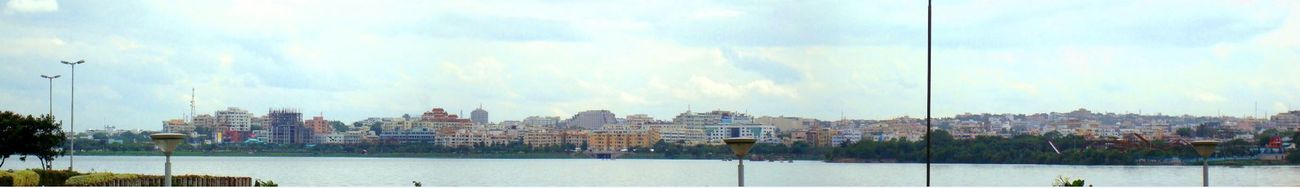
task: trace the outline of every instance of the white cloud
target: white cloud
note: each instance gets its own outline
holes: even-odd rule
[[[56,0],[10,0],[6,5],[5,12],[8,13],[12,12],[27,13],[54,12],[58,10],[59,6]]]

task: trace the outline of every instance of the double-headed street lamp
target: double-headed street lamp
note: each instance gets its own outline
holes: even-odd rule
[[[71,120],[70,127],[70,132],[73,137],[72,139],[69,139],[70,143],[69,152],[69,165],[68,169],[73,171],[73,164],[75,153],[75,141],[76,137],[75,130],[75,65],[85,63],[84,59],[76,62],[61,61],[61,63],[66,64],[71,66],[71,88],[70,119]]]
[[[52,118],[52,80],[58,78],[62,76],[60,75],[49,76],[45,75],[41,75],[41,77],[49,80],[49,114]]]
[[[176,133],[160,133],[156,134],[153,134],[150,136],[153,141],[160,150],[165,154],[166,158],[164,180],[164,186],[168,187],[172,186],[172,182],[171,167],[170,157],[177,146],[183,141],[184,135]]]
[[[753,138],[743,137],[739,137],[735,138],[724,139],[724,141],[731,149],[736,156],[738,161],[738,186],[743,188],[744,184],[744,171],[743,162],[745,159],[744,157],[757,140]]]
[[[1202,141],[1195,141],[1191,143],[1199,155],[1203,157],[1203,186],[1208,188],[1208,157],[1214,153],[1215,148],[1218,144],[1218,141],[1207,140]]]

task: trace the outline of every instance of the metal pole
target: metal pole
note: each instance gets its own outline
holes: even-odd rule
[[[172,167],[170,160],[171,153],[169,151],[166,155],[165,171],[164,184],[165,187],[171,187],[172,185],[172,180],[171,165]]]
[[[931,62],[932,28],[932,1],[927,0],[927,77],[926,120],[926,134],[925,138],[926,142],[926,187],[931,186],[931,170],[932,156],[931,149],[932,145],[931,128],[931,68],[932,64]]]
[[[52,82],[53,78],[47,78],[49,81],[49,114],[52,118]]]
[[[1203,157],[1203,187],[1208,187],[1208,157]]]
[[[75,64],[71,64],[71,69],[72,73],[71,78],[71,85],[70,116],[71,117],[70,132],[73,137],[70,142],[69,168],[68,166],[69,171],[73,171],[73,165],[75,154],[75,142],[76,138],[75,127]]]
[[[740,187],[744,187],[744,173],[743,158],[737,160],[739,161],[738,168],[738,186]]]

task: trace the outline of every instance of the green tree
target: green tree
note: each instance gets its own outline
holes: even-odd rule
[[[60,128],[61,124],[55,122],[53,116],[47,115],[39,117],[34,117],[29,115],[25,116],[8,111],[0,112],[0,135],[2,142],[0,142],[0,166],[2,166],[4,160],[13,155],[21,155],[20,160],[25,160],[27,156],[35,156],[40,160],[43,168],[48,170],[52,167],[52,163],[54,158],[63,154],[61,149],[62,145],[66,139],[65,135]]]
[[[340,121],[330,121],[329,123],[335,132],[344,132],[349,130],[349,128],[347,125]]]
[[[1193,136],[1194,132],[1191,128],[1183,127],[1185,128],[1179,128],[1176,130],[1176,134],[1183,137],[1189,137]]]

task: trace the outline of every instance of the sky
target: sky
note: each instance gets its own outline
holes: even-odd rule
[[[160,129],[163,120],[183,117],[190,109],[191,88],[196,90],[197,111],[203,114],[236,106],[262,116],[271,108],[296,108],[308,116],[323,115],[328,119],[350,122],[372,117],[415,115],[435,107],[467,113],[480,106],[490,112],[492,121],[517,120],[533,115],[568,117],[583,110],[608,109],[620,116],[643,113],[665,121],[684,111],[732,110],[760,116],[793,116],[826,119],[886,119],[904,116],[924,117],[926,98],[926,6],[923,1],[295,1],[91,1],[7,0],[0,17],[0,110],[29,114],[48,113],[51,95],[56,117],[68,121],[71,69],[58,61],[87,61],[77,67],[76,94],[77,130],[111,125],[127,129]],[[1106,1],[936,0],[933,21],[933,114],[940,117],[964,113],[1020,113],[1065,112],[1084,107],[1097,112],[1248,116],[1281,112],[1300,107],[1300,4],[1279,0]],[[53,82],[53,93],[43,75],[64,75]]]

